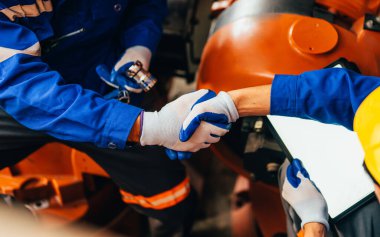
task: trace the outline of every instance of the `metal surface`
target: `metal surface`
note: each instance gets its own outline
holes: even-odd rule
[[[363,74],[372,75],[380,75],[380,65],[379,61],[380,55],[380,34],[373,31],[363,30],[364,17],[357,20],[350,31],[335,25],[331,25],[339,35],[338,41],[333,49],[322,54],[313,54],[300,51],[291,41],[289,37],[293,26],[296,22],[305,20],[314,22],[313,18],[294,14],[268,14],[260,17],[246,17],[226,25],[210,37],[205,47],[198,75],[198,88],[207,88],[217,91],[224,91],[266,84],[270,84],[275,74],[297,74],[311,70],[320,69],[342,57],[346,58],[355,63]],[[316,45],[316,39],[319,47],[325,51],[331,48],[336,39],[335,36],[329,36],[328,32],[314,32],[304,31],[304,47]],[[326,35],[332,38],[332,41],[325,38]]]
[[[145,92],[147,92],[156,84],[157,80],[157,79],[152,76],[150,72],[146,71],[143,67],[143,64],[139,61],[138,60],[128,69],[127,74],[128,76],[136,81]]]
[[[317,3],[321,5],[324,6],[334,12],[337,12],[343,15],[347,16],[352,19],[355,20],[361,17],[366,13],[370,13],[375,14],[379,11],[380,4],[380,0],[349,0],[345,1],[339,0],[316,0],[316,4]]]
[[[373,31],[380,32],[380,14],[379,16],[369,15],[371,14],[366,14],[365,16],[364,25],[364,29]]]
[[[290,13],[311,16],[313,11],[314,0],[254,0],[239,0],[233,4],[230,8],[226,9],[220,16],[216,23],[215,27],[211,33],[215,33],[219,29],[228,24],[236,21],[243,18],[252,17],[272,13]]]

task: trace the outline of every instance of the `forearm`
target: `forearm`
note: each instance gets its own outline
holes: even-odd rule
[[[326,229],[324,225],[320,223],[312,222],[308,223],[306,223],[303,228],[304,236],[305,237],[322,237],[326,236]]]
[[[240,117],[249,116],[267,115],[270,111],[270,103],[271,85],[263,85],[265,86],[260,86],[230,91],[228,93],[232,99],[238,111]]]
[[[1,93],[0,98],[2,108],[20,123],[29,128],[34,130],[43,132],[62,140],[77,142],[89,142],[94,144],[99,147],[116,147],[123,150],[132,126],[141,109],[121,103],[115,100],[105,100],[97,94],[92,91],[83,89],[77,84],[64,85],[61,76],[56,72],[50,71],[44,63],[28,56],[21,55],[17,64],[15,57],[10,64],[2,64],[12,69],[3,74],[3,79],[0,84]],[[31,63],[22,63],[22,61],[31,61]],[[13,65],[17,65],[18,69],[14,68]]]
[[[135,122],[130,132],[127,140],[129,141],[127,142],[132,142],[139,143],[140,141],[142,127],[141,120],[142,118],[141,114],[140,114],[135,121]]]

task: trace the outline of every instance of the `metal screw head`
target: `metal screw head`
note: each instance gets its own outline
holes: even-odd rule
[[[365,23],[368,28],[372,28],[374,23],[373,20],[369,20]]]
[[[380,15],[378,15],[375,19],[377,23],[380,23]]]
[[[116,12],[120,12],[122,8],[121,4],[118,3],[114,5],[114,9]]]

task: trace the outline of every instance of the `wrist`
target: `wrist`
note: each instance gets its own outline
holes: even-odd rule
[[[141,135],[139,140],[141,145],[143,146],[150,145],[162,145],[161,140],[161,138],[160,140],[162,134],[160,134],[161,130],[160,129],[160,123],[159,116],[157,111],[153,112],[144,112],[143,117],[141,122],[142,124],[141,131]]]
[[[240,116],[239,110],[239,106],[241,99],[241,94],[239,90],[233,90],[235,91],[231,91],[225,92],[229,95],[235,106],[238,111],[238,112]]]
[[[229,91],[228,94],[233,101],[240,117],[249,116],[256,116],[265,115],[269,114],[270,110],[270,99],[271,85],[263,85],[265,86],[260,86],[241,89],[237,90]]]
[[[304,235],[306,237],[321,237],[326,236],[326,228],[324,225],[324,224],[316,222],[308,222],[310,223],[306,223],[303,227]]]
[[[223,103],[226,107],[228,113],[229,121],[230,122],[237,122],[235,121],[239,118],[239,114],[237,110],[235,102],[233,100],[229,94],[229,93],[222,91],[218,94],[217,98],[218,96],[223,102]]]
[[[137,117],[133,126],[134,127],[132,127],[127,140],[129,142],[136,142],[136,143],[140,142],[141,133],[142,129],[142,124],[143,116],[144,112],[142,111],[138,117]]]

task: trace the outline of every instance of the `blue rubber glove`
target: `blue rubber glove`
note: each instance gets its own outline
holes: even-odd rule
[[[115,88],[116,89],[125,89],[130,92],[137,93],[141,93],[143,90],[140,85],[131,78],[127,76],[127,70],[135,63],[131,61],[127,63],[122,66],[117,70],[113,69],[110,73],[106,65],[101,64],[96,67],[96,71],[99,76],[104,82],[110,86]]]
[[[301,161],[297,159],[294,159],[291,164],[285,163],[282,169],[286,169],[285,181],[283,185],[282,196],[290,205],[295,211],[302,221],[301,226],[303,227],[305,223],[315,222],[324,224],[327,229],[329,229],[328,218],[329,218],[327,204],[324,198],[317,188],[310,179],[310,177],[307,171],[302,165]]]
[[[180,136],[180,141],[186,141],[190,139],[197,130],[200,125],[204,121],[227,131],[231,128],[231,123],[236,121],[239,117],[238,112],[234,103],[230,96],[225,92],[220,92],[218,95],[211,99],[194,104],[193,108],[185,120],[181,129]],[[217,134],[213,134],[215,137],[220,136]]]

